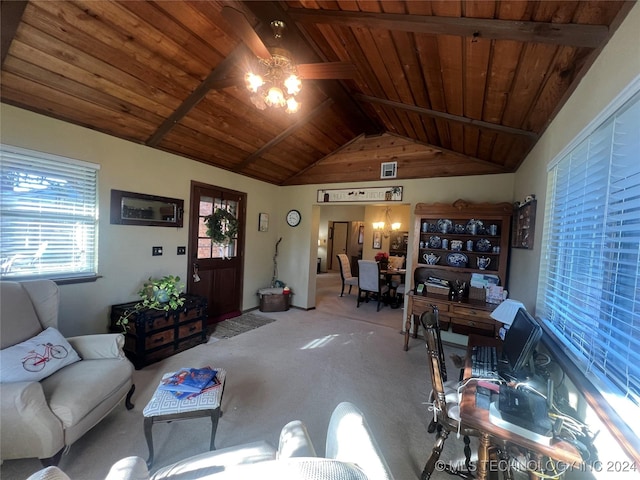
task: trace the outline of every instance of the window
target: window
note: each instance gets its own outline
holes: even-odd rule
[[[564,344],[587,377],[618,412],[626,412],[622,419],[636,432],[640,431],[640,154],[640,79],[626,92],[570,146],[551,165],[548,178],[542,260],[536,312]]]
[[[0,156],[0,236],[1,278],[6,280],[32,278],[62,278],[95,276],[97,271],[97,165],[10,146],[2,145]]]

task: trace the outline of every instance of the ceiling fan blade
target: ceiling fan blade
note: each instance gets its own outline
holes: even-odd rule
[[[296,67],[300,76],[304,79],[350,79],[355,77],[357,73],[355,66],[351,63],[347,62],[329,62],[327,63],[299,64]]]
[[[260,58],[267,59],[271,59],[271,54],[251,25],[244,14],[240,11],[232,7],[224,6],[222,9],[222,15],[233,28],[235,32],[255,55]]]

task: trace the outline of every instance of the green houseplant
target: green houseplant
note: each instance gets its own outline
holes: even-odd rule
[[[126,332],[130,316],[142,310],[148,309],[152,309],[165,311],[176,310],[184,305],[186,299],[182,295],[182,291],[184,284],[180,283],[180,276],[167,275],[158,279],[154,279],[151,277],[146,281],[138,292],[141,300],[135,304],[129,309],[117,320],[116,324],[122,327],[124,332]]]

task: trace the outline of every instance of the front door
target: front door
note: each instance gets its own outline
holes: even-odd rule
[[[239,192],[192,181],[189,230],[189,250],[190,260],[188,286],[188,292],[208,298],[208,323],[213,323],[241,315],[243,280],[243,270],[246,206],[246,193]],[[215,243],[207,234],[206,217],[215,213],[219,209],[225,210],[237,218],[238,232],[228,245],[223,246]]]

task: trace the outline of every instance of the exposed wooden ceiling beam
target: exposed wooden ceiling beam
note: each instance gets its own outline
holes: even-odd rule
[[[353,96],[360,101],[384,105],[392,108],[404,110],[435,118],[439,118],[485,129],[507,134],[514,135],[523,136],[528,138],[535,142],[538,138],[537,133],[511,127],[491,123],[480,120],[477,120],[433,110],[413,105],[397,102],[375,97],[358,94]]]
[[[242,161],[234,169],[234,171],[239,172],[258,159],[263,154],[285,139],[296,130],[304,125],[311,119],[319,114],[335,102],[329,98],[322,103],[312,111],[303,117],[300,118],[286,129]]]
[[[158,145],[164,136],[202,100],[210,90],[225,88],[233,85],[237,85],[238,79],[234,77],[228,77],[230,70],[238,65],[241,58],[250,54],[249,50],[244,44],[240,44],[237,48],[222,61],[198,86],[182,103],[158,128],[151,137],[147,140],[146,145],[153,147]]]
[[[0,5],[0,10],[1,24],[0,28],[1,54],[1,59],[0,64],[3,64],[21,20],[24,11],[29,1],[3,1]]]
[[[545,22],[510,21],[506,20],[432,16],[340,11],[335,10],[301,9],[288,9],[289,16],[297,22],[335,25],[364,28],[376,28],[417,33],[440,35],[454,35],[502,40],[511,40],[573,46],[579,47],[596,48],[608,37],[609,32],[608,27],[600,25],[561,24]]]

